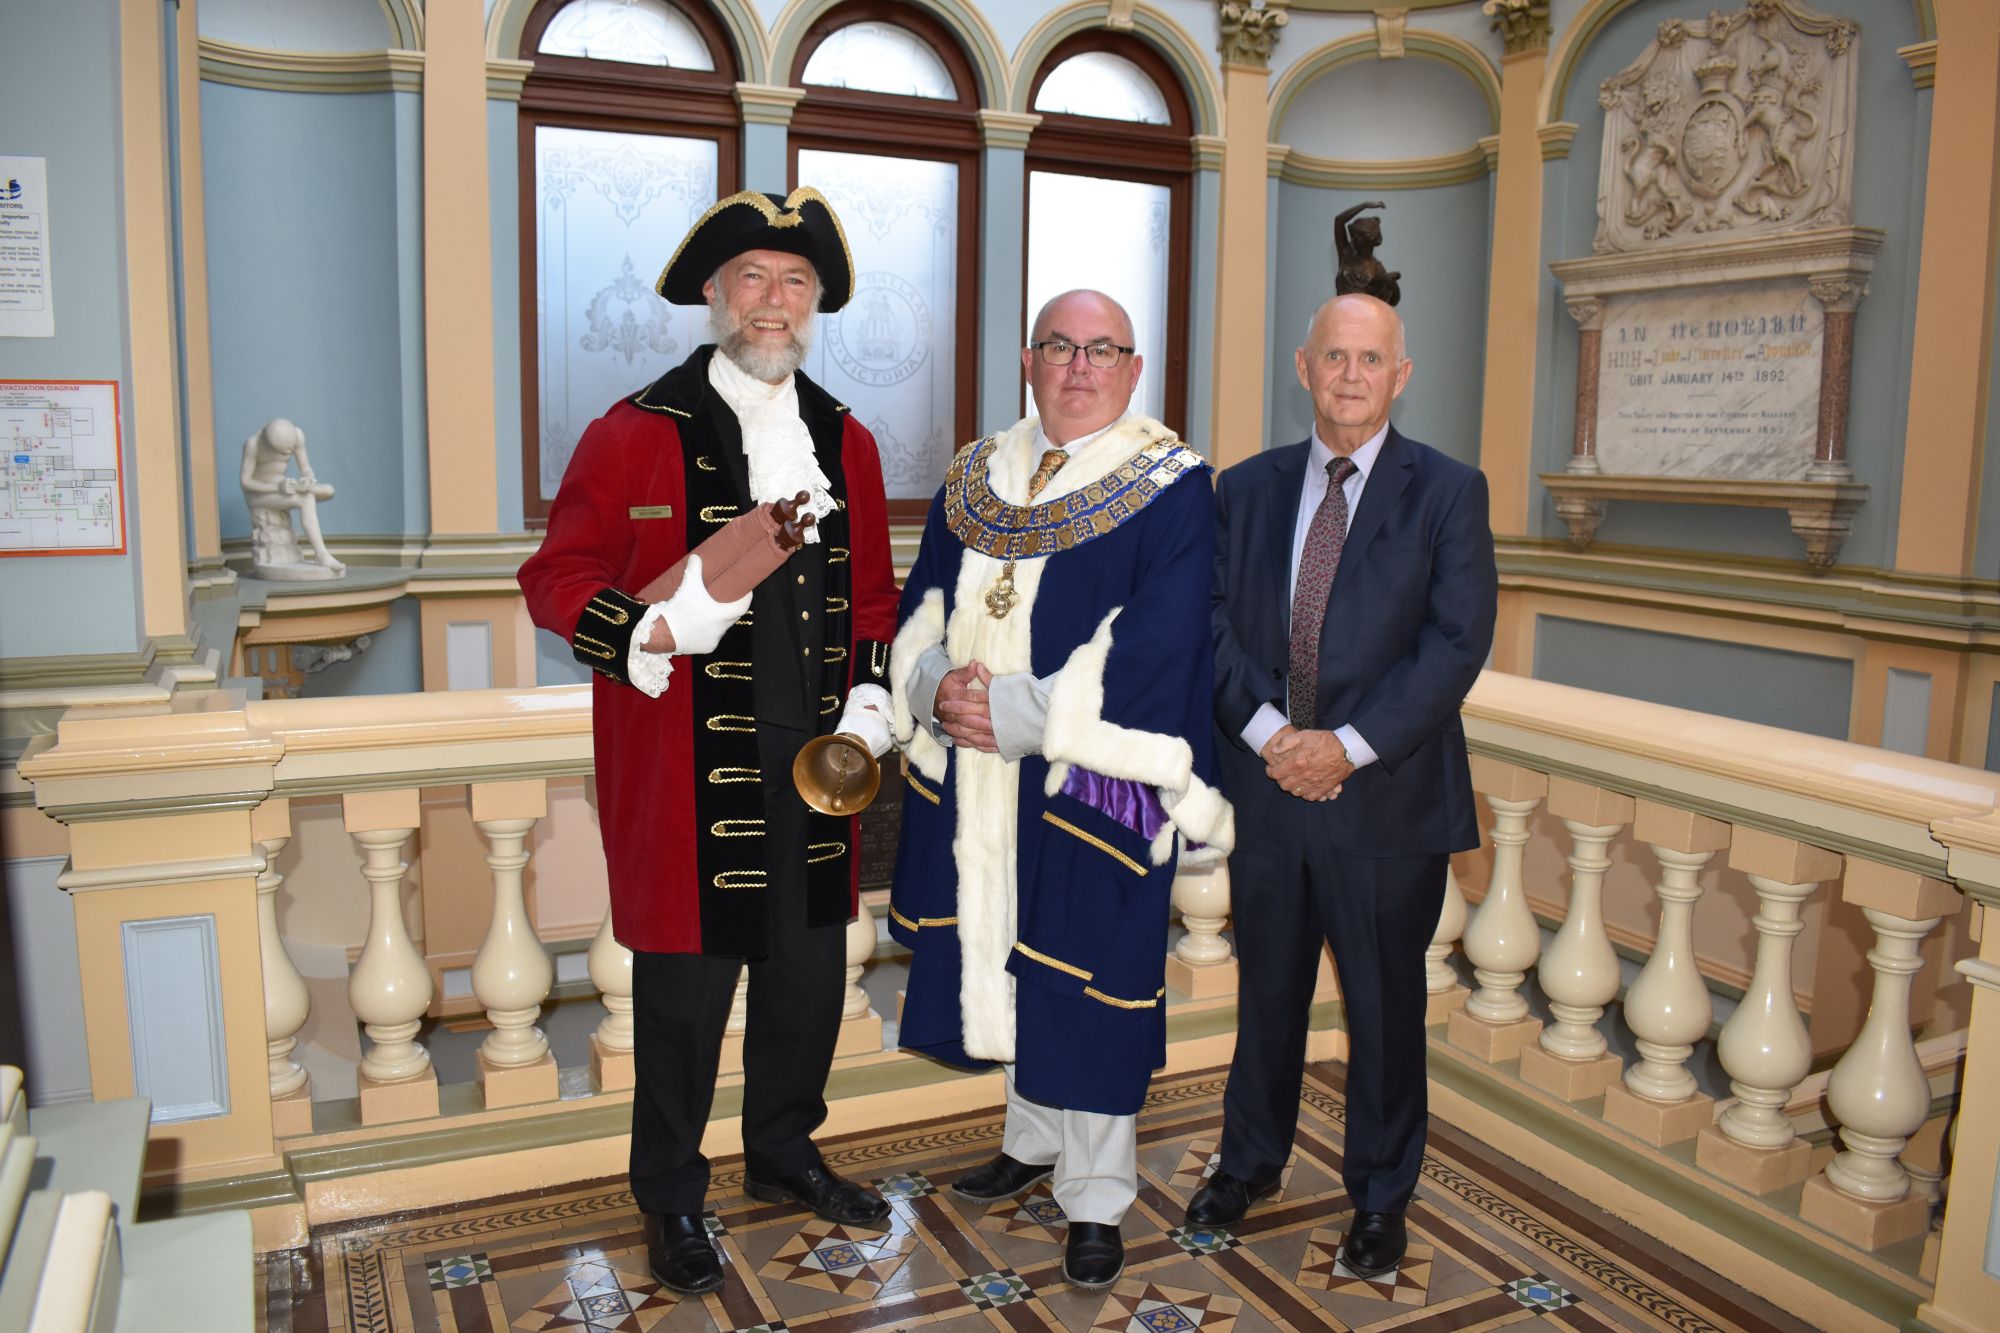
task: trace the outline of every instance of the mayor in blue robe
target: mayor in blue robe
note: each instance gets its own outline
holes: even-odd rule
[[[901,1045],[959,1065],[1010,1064],[1010,1127],[1020,1098],[1044,1108],[1128,1118],[1140,1109],[1152,1071],[1164,1063],[1169,896],[1178,857],[1191,845],[1217,856],[1233,844],[1233,815],[1216,787],[1207,599],[1213,566],[1213,493],[1207,464],[1157,421],[1124,413],[1132,383],[1111,403],[1121,415],[1076,439],[1047,421],[1050,368],[1032,360],[1040,340],[1023,356],[1042,416],[960,450],[932,507],[905,594],[890,669],[897,737],[905,752],[905,793],[889,930],[913,955],[901,1026]],[[1038,751],[1013,755],[942,743],[931,707],[936,681],[912,691],[941,653],[953,669],[980,662],[992,674],[995,715],[1003,686],[1026,682],[1042,715]],[[1030,479],[1057,444],[1068,455],[1032,502]],[[1054,337],[1068,375],[1082,379],[1085,347]],[[1095,349],[1136,383],[1137,361]],[[1088,316],[1065,306],[1071,326]]]

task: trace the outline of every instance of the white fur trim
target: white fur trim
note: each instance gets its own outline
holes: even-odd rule
[[[1228,850],[1233,844],[1233,811],[1225,799],[1193,773],[1192,749],[1183,738],[1120,726],[1103,719],[1103,678],[1120,607],[1106,616],[1091,639],[1074,651],[1054,679],[1043,751],[1052,763],[1047,793],[1053,795],[1061,786],[1057,764],[1079,766],[1108,777],[1143,782],[1154,787],[1172,824],[1189,838]],[[1163,830],[1151,849],[1153,862],[1163,865],[1172,848],[1171,830]]]
[[[916,610],[899,631],[892,645],[889,670],[892,702],[891,723],[897,744],[906,751],[914,768],[933,782],[943,782],[948,759],[946,751],[912,715],[907,686],[919,660],[929,648],[943,642],[945,627],[942,589],[928,590]]]

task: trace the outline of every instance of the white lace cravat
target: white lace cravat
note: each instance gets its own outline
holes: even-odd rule
[[[774,386],[752,376],[719,351],[711,358],[708,375],[711,385],[735,413],[740,426],[747,462],[751,499],[760,503],[788,499],[805,490],[811,496],[802,510],[821,520],[835,508],[829,479],[819,467],[810,433],[801,418],[794,375]],[[805,530],[805,541],[819,542],[817,523]]]

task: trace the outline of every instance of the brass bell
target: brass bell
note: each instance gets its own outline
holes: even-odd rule
[[[870,805],[880,787],[880,765],[864,741],[849,733],[839,732],[815,738],[806,744],[796,756],[792,768],[795,785],[802,799],[814,810],[830,816],[852,816]]]

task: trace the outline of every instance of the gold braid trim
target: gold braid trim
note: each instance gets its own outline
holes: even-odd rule
[[[1045,810],[1042,815],[1043,820],[1108,854],[1141,877],[1148,875],[1149,869],[1101,839]]]
[[[891,906],[889,910],[893,920],[907,929],[916,930],[922,928],[953,926],[959,923],[957,917],[932,918],[928,917],[911,920]]]

